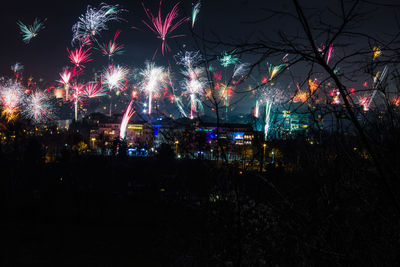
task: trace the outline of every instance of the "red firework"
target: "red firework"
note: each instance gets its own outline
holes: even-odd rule
[[[172,22],[177,18],[178,14],[178,8],[179,2],[175,5],[169,13],[168,12],[164,20],[161,15],[161,9],[162,1],[160,1],[160,5],[159,10],[157,16],[154,16],[145,6],[143,2],[142,5],[150,22],[150,23],[145,22],[147,21],[142,20],[142,22],[156,34],[158,38],[162,40],[162,55],[164,55],[165,50],[170,50],[170,49],[166,42],[166,38],[175,38],[185,36],[183,35],[177,35],[169,36],[172,32],[178,28],[181,24],[190,18],[184,17],[175,23]],[[156,50],[155,54],[158,51]]]
[[[72,50],[67,49],[69,56],[70,61],[77,67],[80,67],[81,63],[82,64],[90,61],[93,59],[90,59],[91,53],[89,53],[89,52],[91,48],[84,50],[83,45],[78,48],[76,48]],[[81,66],[82,67],[84,67],[85,66]]]

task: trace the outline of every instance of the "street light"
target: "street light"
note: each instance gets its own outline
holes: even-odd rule
[[[176,156],[179,157],[178,154],[178,146],[179,142],[177,139],[175,142],[176,154]]]
[[[267,145],[265,142],[263,145],[263,161],[265,158],[265,156]]]
[[[267,145],[266,143],[263,143],[263,155],[261,161],[260,168],[260,172],[262,173],[264,168],[264,164],[265,156]]]
[[[92,137],[94,138],[91,138],[92,144],[92,148],[94,149],[96,138]]]

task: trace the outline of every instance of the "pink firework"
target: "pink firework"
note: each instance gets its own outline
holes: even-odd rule
[[[397,107],[399,107],[400,105],[400,97],[398,96],[394,96],[392,99],[392,103]]]
[[[83,98],[84,100],[85,92],[85,88],[84,84],[82,84],[74,82],[74,83],[71,84],[72,93],[71,100],[75,102],[82,102]]]
[[[329,94],[332,97],[331,104],[340,104],[340,97],[339,99],[340,93],[338,89],[334,89],[330,91]]]
[[[326,59],[326,63],[329,64],[329,60],[330,61],[333,49],[333,44],[330,44],[328,50],[327,58]]]
[[[123,53],[123,46],[125,45],[120,45],[116,43],[116,40],[121,32],[120,30],[117,30],[113,40],[110,40],[108,44],[103,44],[105,45],[100,46],[102,53],[102,54],[107,56],[110,58],[114,55],[119,55]]]
[[[103,86],[99,83],[95,83],[91,82],[91,83],[86,84],[84,90],[84,95],[89,98],[95,98],[107,95],[107,94]]]
[[[83,45],[78,48],[76,48],[72,50],[67,49],[69,56],[70,61],[77,67],[78,67],[82,64],[91,61],[90,56],[92,55],[89,52],[91,48],[84,50]]]
[[[164,20],[161,15],[161,9],[162,1],[160,1],[160,5],[159,10],[157,16],[154,16],[145,6],[143,2],[142,4],[150,23],[145,22],[147,21],[142,20],[142,22],[156,34],[158,38],[162,40],[162,55],[164,55],[165,51],[170,49],[166,42],[166,38],[175,38],[185,36],[183,35],[177,35],[169,36],[173,31],[177,29],[180,25],[190,18],[184,17],[175,23],[172,22],[177,18],[178,14],[178,8],[179,2],[175,5],[169,13],[168,12]],[[155,54],[158,51],[156,50]]]
[[[60,77],[61,79],[57,81],[65,86],[69,85],[70,81],[72,77],[72,72],[71,72],[67,69],[65,69],[61,74],[60,72]]]

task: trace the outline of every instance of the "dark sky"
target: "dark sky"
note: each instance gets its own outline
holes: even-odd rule
[[[71,0],[63,2],[54,1],[50,3],[46,1],[9,1],[3,6],[3,11],[0,19],[2,27],[2,40],[0,44],[0,56],[1,60],[0,71],[1,75],[8,75],[11,63],[20,62],[25,66],[25,71],[36,76],[41,75],[47,79],[56,78],[60,69],[68,63],[66,48],[71,46],[72,26],[77,20],[80,14],[84,13],[88,4],[96,6],[102,1],[86,1]],[[277,27],[290,30],[290,23],[276,19],[271,22],[256,25],[242,23],[246,21],[261,18],[263,14],[261,8],[270,7],[280,10],[290,10],[292,5],[290,0],[281,0],[277,1],[263,0],[203,0],[196,30],[200,32],[204,30],[207,34],[212,30],[224,38],[242,38],[259,29],[266,33],[275,31]],[[151,59],[156,48],[160,47],[160,42],[143,24],[141,20],[146,18],[140,1],[130,0],[128,1],[105,1],[109,4],[119,4],[129,11],[122,15],[126,22],[111,22],[109,31],[103,33],[98,39],[101,44],[111,39],[117,28],[123,30],[118,41],[126,45],[125,54],[117,60],[130,65],[142,65],[145,59]],[[46,27],[28,45],[23,42],[16,22],[20,20],[26,24],[31,24],[36,17],[41,19],[47,18]],[[171,59],[173,54],[186,43],[190,49],[191,45],[190,36],[182,38],[168,41],[174,51],[164,57],[158,56],[155,61],[162,63]],[[389,19],[385,12],[391,13],[389,8],[376,13],[376,18],[371,18],[374,22],[367,27],[371,27],[371,31],[380,31],[391,24],[384,22]],[[180,15],[190,16],[192,1],[183,0],[180,6]],[[333,3],[337,1],[301,0],[308,7],[323,7],[328,2]],[[159,0],[145,0],[145,4],[156,13],[159,4]],[[164,0],[163,5],[163,11],[170,10],[175,1]],[[178,33],[188,33],[187,29],[189,25],[185,24],[175,32]],[[87,66],[92,68],[98,64],[103,65],[100,59]],[[398,3],[398,0],[385,0],[384,3]],[[134,30],[129,26],[135,26],[143,30]],[[103,58],[104,64],[107,61]]]
[[[18,61],[26,67],[24,72],[49,79],[56,79],[60,70],[68,63],[66,48],[71,46],[72,33],[71,28],[78,18],[80,14],[84,13],[88,4],[96,6],[103,1],[85,1],[69,0],[71,1],[49,3],[45,1],[7,1],[3,14],[0,18],[2,27],[2,37],[0,53],[1,62],[0,71],[1,75],[10,75],[10,65]],[[129,1],[104,1],[109,4],[119,4],[127,11],[121,16],[127,21],[123,22],[110,22],[110,31],[104,32],[98,39],[100,43],[106,42],[113,37],[116,29],[123,30],[118,40],[125,45],[125,54],[116,60],[129,65],[142,65],[146,59],[151,59],[155,50],[160,47],[160,43],[153,33],[145,27],[141,20],[146,18],[140,1],[131,0]],[[245,27],[241,26],[238,21],[254,17],[250,12],[260,6],[265,5],[265,1],[251,1],[203,0],[197,27],[207,31],[211,29],[223,36],[236,35],[242,35],[247,31]],[[36,17],[42,19],[47,18],[44,29],[28,45],[23,42],[16,22],[20,20],[26,24],[31,24]],[[170,61],[173,54],[177,52],[182,45],[186,44],[190,46],[190,37],[176,39],[168,42],[173,50],[163,58],[160,54],[155,60],[161,63]],[[190,15],[192,1],[181,1],[179,16]],[[155,12],[158,8],[159,0],[150,1],[146,0],[145,5]],[[170,10],[175,1],[163,1],[163,11]],[[92,67],[105,64],[107,59],[99,59],[87,66]],[[190,24],[184,24],[175,33],[188,33],[187,28]],[[135,26],[143,30],[134,30],[129,27]]]
[[[64,66],[70,65],[67,56],[66,48],[71,46],[72,33],[71,28],[81,14],[85,12],[88,4],[96,6],[103,1],[83,1],[75,0],[46,2],[48,1],[9,1],[1,6],[3,10],[0,20],[2,27],[2,40],[0,44],[0,76],[11,76],[10,66],[16,62],[20,62],[25,66],[24,75],[31,75],[35,78],[43,78],[51,82],[58,79],[58,74]],[[203,0],[201,9],[195,31],[208,33],[212,30],[225,40],[232,38],[244,38],[254,32],[261,31],[265,34],[272,34],[278,29],[289,31],[293,30],[293,22],[280,19],[279,17],[264,23],[256,24],[242,23],[251,20],[256,20],[263,17],[263,8],[273,8],[277,10],[290,11],[293,5],[290,0]],[[113,36],[116,29],[121,29],[122,31],[118,41],[126,46],[124,56],[117,56],[116,61],[131,67],[142,67],[145,60],[151,59],[155,50],[160,47],[160,41],[155,36],[140,20],[147,19],[140,1],[131,0],[127,1],[104,1],[109,4],[119,4],[128,11],[121,16],[127,21],[109,23],[110,30],[102,33],[98,39],[100,43],[108,42]],[[400,8],[392,7],[378,9],[371,17],[371,20],[364,22],[363,30],[379,33],[393,30],[394,24],[393,15]],[[47,18],[45,28],[28,45],[23,42],[16,22],[20,20],[26,24],[31,24],[36,17],[42,19]],[[189,36],[168,41],[173,51],[162,57],[159,52],[155,60],[158,64],[165,65],[172,61],[172,56],[186,45],[186,50],[192,50],[192,42]],[[329,7],[334,8],[337,1],[331,0],[324,1],[318,0],[302,0],[302,4],[307,7],[325,9]],[[91,69],[103,69],[108,61],[97,51],[93,51],[94,60],[86,66]],[[179,16],[190,16],[193,1],[183,0],[180,5],[180,11]],[[158,9],[159,0],[144,0],[145,5],[155,13]],[[162,11],[170,10],[176,1],[164,0]],[[184,24],[175,33],[188,33],[189,24]],[[400,4],[398,0],[373,1],[388,4]],[[131,29],[131,25],[141,29],[139,30]],[[371,9],[375,8],[375,5],[366,5]]]

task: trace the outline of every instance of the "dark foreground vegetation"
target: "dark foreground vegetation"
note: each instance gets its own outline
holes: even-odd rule
[[[54,163],[44,163],[41,146],[36,140],[26,141],[25,152],[19,155],[2,153],[0,159],[1,177],[0,181],[1,249],[0,266],[395,266],[400,264],[399,251],[399,223],[391,199],[376,181],[376,175],[367,158],[353,148],[331,151],[326,147],[311,145],[298,141],[286,141],[290,153],[285,153],[285,147],[280,143],[282,154],[291,155],[280,166],[270,165],[264,173],[243,170],[236,166],[197,160],[174,160],[173,150],[163,149],[156,158],[104,157],[72,154],[66,150]]]

